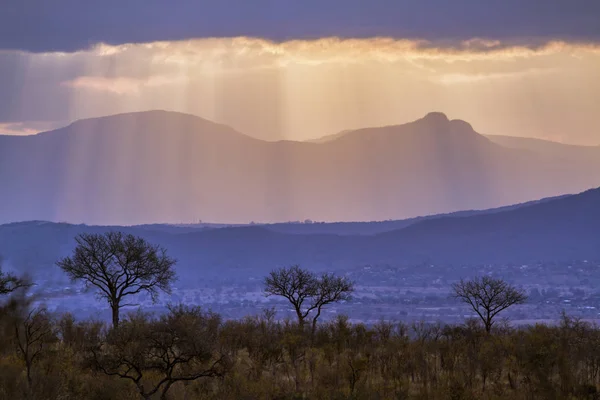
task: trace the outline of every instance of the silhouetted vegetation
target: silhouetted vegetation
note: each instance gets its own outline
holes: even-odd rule
[[[485,276],[468,281],[461,280],[453,285],[454,297],[469,305],[474,312],[479,316],[484,325],[486,332],[490,332],[499,313],[516,304],[521,304],[525,302],[527,298],[524,292],[510,285],[501,279],[497,279]]]
[[[108,325],[101,321],[77,320],[68,314],[54,315],[35,302],[25,286],[12,290],[0,309],[0,399],[23,399],[247,399],[600,399],[597,389],[600,384],[600,328],[564,314],[558,324],[512,327],[496,318],[503,309],[526,301],[520,290],[499,279],[480,278],[457,283],[454,287],[456,296],[471,306],[479,318],[467,319],[464,324],[450,325],[381,321],[371,326],[351,322],[348,316],[339,315],[328,321],[319,321],[319,311],[328,304],[350,300],[354,282],[332,274],[318,275],[296,266],[273,271],[265,280],[265,293],[285,297],[295,309],[296,320],[277,320],[274,309],[267,309],[260,315],[225,321],[217,314],[183,304],[170,306],[167,312],[156,316],[140,310],[129,314],[118,324]],[[107,287],[132,264],[123,261],[115,253],[131,260],[139,260],[139,250],[165,255],[158,248],[129,237],[136,251],[116,253],[94,243],[94,251],[106,251],[100,264],[97,252],[90,264],[103,270]],[[82,254],[76,253],[75,260],[91,260]],[[73,266],[76,262],[63,260],[60,265]],[[95,238],[100,243],[109,238]]]
[[[567,399],[596,399],[600,367],[600,330],[590,324],[564,317],[559,326],[536,325],[522,329],[496,326],[490,336],[480,324],[469,321],[464,325],[450,326],[415,324],[409,326],[383,321],[371,327],[350,323],[345,315],[319,325],[313,338],[310,330],[301,330],[296,322],[277,321],[269,314],[222,322],[217,316],[194,309],[176,307],[161,317],[134,314],[124,319],[118,329],[111,330],[92,322],[50,318],[35,311],[18,322],[20,327],[41,332],[28,338],[3,314],[3,344],[0,360],[0,397],[14,399],[185,399],[287,399],[302,398],[329,399]]]
[[[9,294],[21,288],[27,287],[29,284],[26,279],[19,278],[13,274],[2,272],[2,260],[0,257],[0,296]]]
[[[87,285],[97,287],[99,297],[107,300],[112,312],[113,326],[118,326],[120,309],[125,306],[122,299],[143,292],[148,292],[154,300],[160,291],[169,292],[171,283],[175,278],[173,267],[175,260],[167,256],[166,250],[158,246],[148,243],[145,239],[131,235],[125,235],[120,232],[108,232],[104,234],[81,234],[76,239],[77,245],[72,256],[63,259],[57,262],[58,266],[74,281],[81,280]]]
[[[227,367],[227,356],[220,352],[219,339],[220,316],[209,313],[205,314],[198,308],[188,308],[181,306],[170,308],[169,313],[158,318],[153,318],[141,313],[134,314],[122,325],[99,336],[99,341],[91,347],[93,366],[99,371],[109,376],[115,376],[132,382],[136,387],[140,396],[144,399],[151,399],[155,393],[159,393],[161,399],[167,399],[167,393],[176,382],[190,382],[201,378],[222,376]]]
[[[312,316],[312,327],[311,332],[315,332],[317,322],[324,306],[341,301],[348,301],[353,290],[353,283],[344,277],[338,277],[332,274],[324,274],[319,277],[307,270],[301,269],[298,265],[287,268],[282,268],[271,272],[265,280],[265,294],[270,295],[275,295],[283,297],[288,300],[293,307],[297,317],[299,326],[303,328],[306,317]]]

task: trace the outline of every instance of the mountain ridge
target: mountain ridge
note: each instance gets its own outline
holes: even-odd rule
[[[20,220],[57,220],[77,223],[135,225],[144,223],[205,220],[233,223],[256,221],[273,222],[290,220],[357,221],[399,219],[471,209],[485,209],[573,192],[600,185],[600,177],[589,172],[600,169],[600,160],[593,157],[565,157],[504,147],[475,132],[466,121],[450,120],[442,113],[431,113],[420,119],[406,124],[352,131],[336,140],[320,144],[290,141],[266,142],[243,134],[230,127],[187,114],[153,111],[81,120],[66,127],[36,135],[11,138],[0,137],[0,184],[5,194],[0,199],[0,222]]]
[[[334,134],[329,134],[312,139],[304,140],[283,139],[275,140],[266,140],[250,135],[243,133],[236,129],[224,123],[216,122],[198,115],[189,113],[162,109],[152,109],[143,111],[125,112],[114,114],[76,119],[63,127],[27,135],[0,134],[0,138],[13,138],[18,141],[21,138],[29,138],[44,134],[50,133],[77,126],[83,123],[98,121],[113,118],[130,117],[138,115],[176,115],[201,121],[204,123],[228,128],[233,130],[242,135],[262,142],[273,143],[283,142],[306,143],[320,144],[340,138],[349,133],[374,129],[398,127],[416,122],[425,119],[439,117],[439,119],[448,122],[462,123],[472,129],[472,125],[461,119],[449,119],[445,113],[437,111],[428,112],[424,117],[414,121],[376,126],[361,128],[346,129]],[[517,141],[534,142],[546,144],[553,146],[564,146],[573,148],[590,149],[599,149],[600,145],[585,145],[559,142],[547,139],[531,137],[494,134],[481,134],[495,143],[501,144],[511,141]]]
[[[59,276],[60,272],[54,264],[55,260],[73,250],[75,235],[82,233],[100,233],[115,229],[141,236],[168,249],[169,253],[179,260],[178,268],[184,280],[205,277],[221,279],[224,272],[234,272],[243,276],[259,276],[276,267],[297,264],[316,270],[355,268],[366,265],[389,265],[398,266],[425,263],[437,265],[489,265],[567,262],[577,260],[600,260],[600,187],[583,192],[494,213],[457,217],[442,217],[418,222],[404,228],[375,235],[295,234],[273,231],[263,226],[250,226],[177,232],[166,230],[150,230],[138,227],[104,227],[50,223],[39,223],[0,225],[0,252],[11,265],[20,267],[22,272],[43,271],[48,268]]]

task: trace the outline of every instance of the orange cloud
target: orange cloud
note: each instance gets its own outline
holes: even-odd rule
[[[68,99],[62,107],[71,119],[147,109],[166,109],[191,113],[232,126],[241,131],[261,138],[306,140],[346,129],[401,123],[418,118],[432,110],[442,110],[452,117],[467,120],[484,133],[517,135],[547,138],[569,134],[576,143],[599,143],[600,124],[595,106],[600,100],[600,46],[587,43],[553,41],[542,43],[512,43],[476,38],[467,41],[450,43],[385,38],[357,39],[328,38],[279,42],[247,37],[237,37],[116,45],[99,44],[87,50],[70,53],[19,54],[27,60],[27,71],[36,77],[29,83],[30,95],[21,95],[24,113],[31,109],[30,97],[38,95],[37,78],[44,77],[43,87],[50,102],[54,101],[53,88]],[[43,98],[37,99],[40,114],[46,115]]]

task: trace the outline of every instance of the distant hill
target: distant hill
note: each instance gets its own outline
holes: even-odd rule
[[[347,235],[370,235],[402,229],[421,221],[446,217],[462,217],[503,212],[518,208],[541,203],[569,196],[570,195],[563,195],[507,206],[482,210],[467,210],[444,214],[437,214],[417,217],[400,220],[374,221],[368,222],[335,222],[329,223],[321,222],[303,223],[297,222],[278,223],[263,225],[268,229],[278,232],[284,233],[307,234],[324,234]]]
[[[501,145],[505,147],[528,150],[539,154],[543,154],[559,158],[566,158],[574,161],[584,159],[588,161],[597,161],[600,157],[600,146],[585,146],[566,144],[545,140],[533,138],[529,138],[494,135],[488,135],[487,137],[493,142]]]
[[[254,139],[230,128],[192,115],[161,111],[149,111],[82,120],[63,128],[26,137],[0,136],[0,222],[44,220],[127,225],[205,220],[226,223],[271,222],[309,219],[323,221],[360,221],[401,219],[468,209],[484,209],[567,193],[578,192],[600,184],[600,157],[569,157],[501,145],[477,133],[465,121],[449,120],[443,113],[432,113],[409,124],[354,130],[323,143],[283,141],[267,142]]]
[[[266,226],[253,226],[189,230],[190,228],[164,230],[157,226],[153,230],[146,227],[106,227],[35,222],[0,225],[0,252],[12,268],[61,278],[62,272],[53,264],[59,257],[68,254],[73,248],[75,235],[84,232],[100,232],[116,229],[142,236],[167,248],[170,254],[178,259],[178,269],[183,285],[192,285],[199,280],[208,281],[221,281],[231,279],[259,278],[273,268],[285,265],[298,264],[317,270],[337,270],[367,265],[388,265],[397,266],[427,263],[447,266],[460,265],[547,262],[579,260],[600,260],[600,189],[594,189],[579,194],[541,201],[497,211],[466,216],[433,216],[402,228],[374,235],[344,235],[317,233],[310,234],[277,232]]]
[[[455,218],[444,217],[419,222],[403,229],[377,235],[377,247],[381,252],[389,253],[391,245],[397,244],[405,248],[412,256],[422,255],[421,259],[452,263],[481,263],[583,260],[587,259],[600,260],[600,189],[593,189],[576,195],[563,197],[502,212]]]
[[[346,135],[348,133],[353,131],[351,130],[344,130],[335,134],[327,135],[319,138],[308,140],[305,142],[316,143],[325,143],[333,140],[338,139]]]
[[[491,141],[504,147],[528,150],[549,155],[562,156],[576,156],[587,155],[591,157],[597,157],[600,153],[600,146],[589,146],[566,144],[543,139],[512,136],[498,135],[483,135]],[[324,143],[342,138],[354,130],[345,130],[338,133],[324,136],[316,139],[309,140],[308,142],[315,143]]]

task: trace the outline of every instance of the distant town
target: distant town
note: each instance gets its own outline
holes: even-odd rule
[[[513,325],[557,321],[563,311],[571,316],[591,321],[600,320],[600,262],[589,262],[584,260],[561,263],[542,263],[523,265],[444,266],[423,264],[414,266],[368,265],[334,272],[356,282],[355,291],[350,302],[330,305],[324,312],[324,319],[329,319],[338,314],[350,315],[352,321],[372,324],[382,320],[405,322],[422,321],[430,323],[459,323],[475,315],[465,306],[451,297],[451,284],[461,278],[476,275],[486,275],[503,278],[524,290],[529,295],[526,304],[511,308],[505,313]],[[199,306],[219,313],[225,318],[235,319],[258,313],[275,306],[278,319],[293,318],[292,311],[287,303],[281,299],[266,297],[263,291],[263,277],[258,275],[237,281],[230,279],[230,283],[208,282],[204,284],[186,285],[185,281],[177,282],[170,295],[163,295],[155,305],[147,294],[138,295],[135,301],[142,309],[159,311],[169,304],[181,303]],[[50,310],[72,313],[78,317],[108,319],[109,311],[105,303],[95,299],[93,290],[87,291],[83,286],[65,281],[51,281],[47,277],[38,280],[37,290],[33,291]],[[125,313],[135,311],[136,306],[123,309]]]

